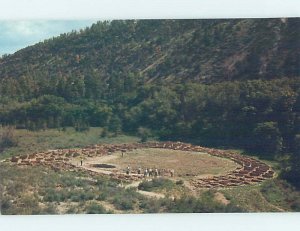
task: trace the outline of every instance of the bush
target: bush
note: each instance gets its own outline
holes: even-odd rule
[[[122,129],[122,123],[119,117],[117,116],[115,116],[111,118],[109,123],[108,130],[112,132],[114,135],[115,136],[116,136],[121,133]]]
[[[63,191],[56,191],[52,189],[49,189],[46,193],[46,195],[44,197],[44,201],[51,202],[60,202],[65,201],[68,197],[67,193]]]
[[[22,197],[20,202],[22,205],[22,207],[20,207],[17,209],[21,212],[18,213],[23,214],[29,215],[40,214],[41,212],[41,208],[40,208],[38,203],[38,199],[36,195],[26,195]]]
[[[141,142],[147,142],[148,138],[150,137],[151,133],[150,129],[145,128],[143,127],[139,127],[137,133],[140,138],[141,138]]]
[[[282,149],[282,142],[283,142],[278,126],[279,125],[275,122],[265,122],[263,123],[258,123],[254,131],[255,142],[253,146],[253,151],[257,151],[268,154],[270,158],[271,157],[274,157],[274,154],[278,154]]]
[[[300,134],[296,134],[294,140],[294,149],[292,154],[291,152],[290,160],[289,158],[288,165],[289,167],[284,169],[284,170],[282,173],[282,178],[284,178],[285,179],[299,190],[300,188]]]
[[[267,200],[268,201],[272,203],[276,203],[277,204],[283,201],[285,196],[283,191],[281,191],[279,187],[276,185],[274,181],[269,181],[264,183],[261,188],[261,192],[262,192],[264,196]]]
[[[139,204],[140,209],[143,209],[145,213],[156,213],[160,212],[161,207],[161,203],[160,200],[152,199],[143,199],[145,200],[141,200],[140,205]]]
[[[3,214],[7,214],[9,209],[12,207],[11,199],[8,197],[1,197],[0,203],[1,205],[1,213]]]
[[[77,210],[76,206],[72,206],[65,212],[68,214],[73,214],[78,213],[78,208]]]
[[[105,192],[101,192],[96,198],[96,200],[102,201],[106,200],[106,199],[108,196],[109,195]]]
[[[183,185],[184,184],[183,180],[178,180],[177,182],[176,180],[176,185]]]
[[[3,149],[11,147],[17,146],[18,142],[17,138],[15,136],[15,128],[11,126],[7,126],[9,127],[5,127],[1,128],[0,126],[1,133],[0,131],[0,150]]]
[[[215,201],[213,192],[208,191],[204,193],[203,193],[200,198],[190,197],[192,196],[186,196],[179,199],[173,201],[169,201],[169,203],[166,203],[167,212],[184,213],[203,213],[224,212],[242,212],[242,209],[239,208],[231,204],[225,205],[219,203],[219,202]]]
[[[107,212],[104,207],[100,205],[95,203],[93,203],[89,204],[86,208],[86,213],[89,214],[103,214],[107,213]]]
[[[282,207],[285,208],[293,210],[291,211],[299,212],[300,210],[300,193],[291,185],[286,181],[282,180],[277,180],[267,181],[262,184],[261,191],[266,200],[271,203]]]
[[[144,181],[139,184],[138,189],[140,190],[149,191],[153,190],[167,188],[165,189],[170,189],[174,187],[175,186],[173,182],[174,181],[168,180],[170,179],[161,178],[157,178],[150,181]]]
[[[132,210],[134,208],[135,200],[131,198],[130,199],[121,197],[115,197],[113,201],[113,203],[117,209],[124,210]]]
[[[58,214],[58,210],[56,208],[53,204],[49,204],[48,206],[43,209],[42,214],[47,214],[45,215],[54,214]]]
[[[75,131],[80,132],[82,132],[89,131],[90,127],[88,123],[80,121],[80,122],[75,123],[74,127],[75,129]]]
[[[103,138],[104,138],[108,136],[108,129],[105,127],[104,127],[101,132],[100,137]]]
[[[124,191],[120,191],[116,192],[115,196],[113,197],[112,202],[115,206],[117,209],[124,210],[132,210],[134,209],[134,205],[137,203],[137,199],[140,195],[133,189],[127,189]]]

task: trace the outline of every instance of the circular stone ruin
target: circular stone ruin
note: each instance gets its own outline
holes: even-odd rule
[[[212,156],[220,158],[225,158],[236,163],[236,167],[233,169],[221,175],[217,175],[201,178],[192,174],[191,175],[188,180],[190,184],[193,188],[215,188],[236,186],[253,184],[261,182],[266,179],[274,177],[274,171],[266,164],[258,160],[229,151],[214,149],[178,142],[152,142],[150,143],[116,144],[93,145],[82,149],[66,149],[50,150],[46,152],[33,153],[29,155],[15,156],[8,160],[6,160],[18,165],[28,165],[26,166],[40,165],[47,166],[57,170],[86,171],[92,175],[101,174],[105,174],[93,170],[98,168],[109,169],[114,169],[114,171],[109,173],[112,178],[126,180],[140,180],[144,178],[142,174],[133,173],[128,175],[114,165],[109,163],[101,163],[102,158],[106,158],[110,157],[117,152],[126,154],[137,149],[164,149],[184,151],[206,153]],[[86,163],[90,160],[100,160],[87,167],[84,163],[84,166],[79,166],[77,158],[84,158],[84,162]]]

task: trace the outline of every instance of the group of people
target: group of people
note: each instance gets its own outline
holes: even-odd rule
[[[161,171],[156,168],[155,169],[149,168],[150,169],[146,168],[144,171],[144,177],[153,177],[151,176],[157,177],[161,175]]]
[[[143,174],[145,178],[148,177],[155,177],[162,176],[162,174],[167,172],[168,173],[169,173],[172,178],[174,175],[174,169],[168,170],[162,170],[155,168],[145,168],[142,172],[142,168],[140,166],[137,170],[137,174]],[[130,166],[127,166],[126,170],[126,174],[129,175],[131,173],[131,169]]]

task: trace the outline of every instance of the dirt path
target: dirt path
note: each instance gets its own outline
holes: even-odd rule
[[[142,181],[135,181],[127,185],[125,185],[124,189],[125,187],[125,189],[133,187],[133,188],[137,188],[138,186]]]
[[[137,192],[145,196],[159,199],[161,198],[165,198],[165,195],[161,193],[151,192],[147,191],[137,190]]]
[[[159,199],[161,198],[165,198],[165,195],[161,193],[153,192],[145,191],[137,189],[137,192],[145,196]],[[125,189],[130,188],[137,188],[138,186],[142,181],[136,181],[129,184],[124,187]]]

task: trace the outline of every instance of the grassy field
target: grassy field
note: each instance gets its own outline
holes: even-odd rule
[[[197,193],[193,192],[179,180],[157,179],[153,181],[143,182],[132,188],[121,187],[119,181],[103,176],[92,177],[86,173],[78,172],[54,171],[48,168],[27,166],[19,167],[5,163],[0,163],[0,201],[2,214],[55,214],[78,213],[131,213],[176,212],[269,212],[300,211],[300,193],[283,181],[272,179],[257,185],[226,188],[215,190],[201,190]],[[139,138],[125,135],[101,137],[102,128],[93,128],[85,132],[77,132],[70,128],[65,131],[51,130],[34,132],[25,130],[16,130],[14,135],[17,140],[17,146],[4,149],[0,155],[1,160],[11,156],[51,149],[63,148],[82,147],[92,144],[101,143],[127,143],[138,142]],[[115,159],[116,163],[124,167],[129,163],[148,167],[175,168],[177,173],[186,172],[193,174],[214,174],[223,173],[234,167],[231,161],[197,153],[178,153],[174,151],[156,149],[152,150],[141,149],[125,154],[124,158]],[[155,198],[139,193],[138,189],[163,194],[164,198]],[[279,164],[275,162],[268,162],[274,169]],[[224,196],[223,200],[217,199],[215,195]]]
[[[66,131],[58,131],[57,129],[53,129],[37,131],[30,131],[22,129],[16,129],[14,135],[17,140],[18,144],[16,147],[11,147],[4,150],[0,155],[0,159],[4,159],[14,155],[17,155],[31,153],[39,151],[44,151],[49,149],[68,148],[80,147],[84,147],[91,144],[108,143],[129,143],[136,142],[139,140],[137,137],[122,135],[116,136],[116,137],[108,135],[108,137],[101,137],[102,128],[90,128],[90,130],[83,132],[77,132],[72,128],[67,128]]]

